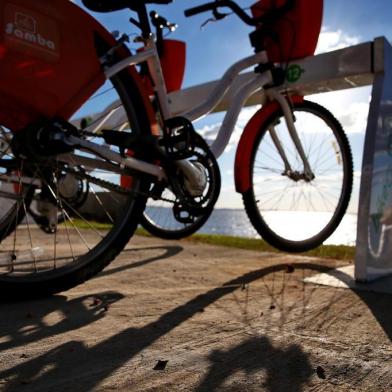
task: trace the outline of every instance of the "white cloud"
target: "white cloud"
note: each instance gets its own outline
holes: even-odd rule
[[[366,129],[370,98],[371,89],[368,87],[364,87],[360,89],[349,90],[320,94],[318,94],[311,97],[309,99],[317,102],[328,109],[340,122],[344,130],[348,134],[364,134]]]
[[[240,114],[231,136],[230,141],[225,150],[225,152],[230,151],[233,147],[237,145],[243,132],[244,128],[250,119],[255,113],[259,108],[259,106],[254,106],[252,107],[247,107],[242,110]],[[221,123],[215,123],[210,125],[206,125],[201,128],[197,128],[197,132],[203,136],[207,141],[211,145],[215,139],[221,127]]]
[[[340,110],[336,110],[335,116],[339,119],[344,129],[347,134],[356,133],[364,133],[366,129],[369,106],[369,103],[363,102],[354,102],[349,104],[348,108],[340,108]]]
[[[318,44],[316,50],[316,54],[327,52],[358,44],[360,41],[360,37],[350,35],[341,30],[334,31],[327,29],[329,28],[324,26],[319,37]]]

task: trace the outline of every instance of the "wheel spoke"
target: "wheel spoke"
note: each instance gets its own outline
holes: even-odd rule
[[[330,113],[316,104],[306,102],[302,104],[294,104],[296,121],[295,125],[303,148],[315,178],[309,182],[304,175],[304,164],[290,137],[284,118],[274,117],[270,123],[261,125],[251,170],[253,192],[245,193],[244,200],[249,218],[261,236],[275,246],[283,250],[296,251],[310,249],[322,243],[339,223],[348,204],[352,185],[352,160],[346,137],[339,124]],[[273,124],[282,148],[290,164],[292,172],[284,176],[277,168],[276,162],[279,162],[278,167],[284,167],[281,157],[269,134],[270,125]]]
[[[125,169],[91,153],[75,148],[72,152],[55,154],[57,146],[49,148],[43,139],[38,140],[45,153],[35,149],[35,142],[24,151],[22,156],[14,156],[14,151],[23,151],[17,147],[18,143],[25,146],[27,138],[32,141],[41,137],[42,133],[35,124],[30,124],[15,136],[12,130],[0,125],[0,157],[2,161],[0,177],[2,207],[0,217],[0,294],[29,297],[62,291],[80,283],[87,277],[96,274],[116,256],[133,233],[140,217],[146,178],[134,178],[128,193],[121,193],[121,186],[124,176],[130,176]],[[107,144],[98,131],[105,129],[149,134],[150,129],[142,98],[131,78],[122,73],[109,81],[85,103],[69,122],[78,128],[81,124],[86,129],[77,131],[84,137],[99,145],[107,146],[114,152],[120,153],[119,147]],[[48,121],[48,132],[61,132],[60,127],[68,128],[63,118],[55,127]],[[96,131],[96,136],[90,135],[89,130]],[[134,157],[139,158],[137,150]]]

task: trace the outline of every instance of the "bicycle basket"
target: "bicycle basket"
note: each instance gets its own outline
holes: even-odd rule
[[[323,0],[296,0],[294,8],[287,12],[282,18],[275,22],[258,27],[260,32],[259,36],[262,41],[262,46],[266,49],[270,61],[275,62],[285,62],[313,55],[316,47],[321,27],[323,8]],[[286,0],[261,0],[251,6],[251,12],[254,17],[260,17],[285,4]]]
[[[168,39],[164,39],[161,43],[159,56],[163,75],[166,87],[168,93],[181,89],[183,78],[185,70],[186,54],[186,43],[182,41]],[[146,89],[149,95],[153,95],[153,89],[150,81],[148,77],[146,77],[146,72],[144,68],[141,76]],[[144,48],[139,48],[139,52],[144,50]]]
[[[163,42],[163,48],[162,53],[160,56],[160,60],[167,90],[169,92],[175,91],[180,89],[182,85],[183,78],[185,70],[186,52],[186,46],[185,42],[180,41],[176,40],[172,40],[165,39]]]
[[[106,41],[112,39],[98,22],[68,0],[6,0],[0,2],[0,124],[12,130],[16,131],[39,119],[57,116],[68,118],[80,107],[84,100],[105,82],[97,55],[95,44],[96,36],[104,37]]]

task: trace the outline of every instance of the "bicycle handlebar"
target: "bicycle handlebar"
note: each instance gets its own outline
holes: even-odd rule
[[[252,26],[256,26],[260,21],[251,17],[238,6],[234,1],[230,0],[219,0],[212,2],[189,9],[184,12],[185,16],[188,17],[201,13],[212,10],[213,11],[217,11],[217,9],[221,7],[225,7],[229,8],[245,23]]]
[[[213,10],[217,8],[217,6],[216,2],[211,2],[213,3],[208,3],[195,7],[188,9],[184,11],[184,15],[187,17],[190,17],[195,15],[201,13],[208,11]]]
[[[185,16],[188,17],[211,10],[214,11],[221,7],[225,7],[229,8],[245,23],[251,26],[256,26],[268,20],[269,21],[279,18],[294,6],[295,0],[287,0],[286,4],[278,9],[272,10],[260,17],[256,18],[251,17],[239,6],[234,1],[230,0],[216,0],[213,2],[207,3],[199,6],[188,9],[184,11]]]

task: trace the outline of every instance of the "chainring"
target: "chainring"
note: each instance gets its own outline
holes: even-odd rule
[[[196,162],[204,168],[207,178],[207,184],[205,190],[201,196],[194,197],[187,191],[186,184],[184,177],[180,171],[177,175],[169,176],[170,187],[176,198],[173,207],[173,212],[176,219],[179,223],[189,224],[195,222],[201,215],[210,214],[220,192],[220,173],[218,164],[208,145],[200,135],[195,134],[196,141],[194,150],[192,156],[189,160],[191,162]]]

